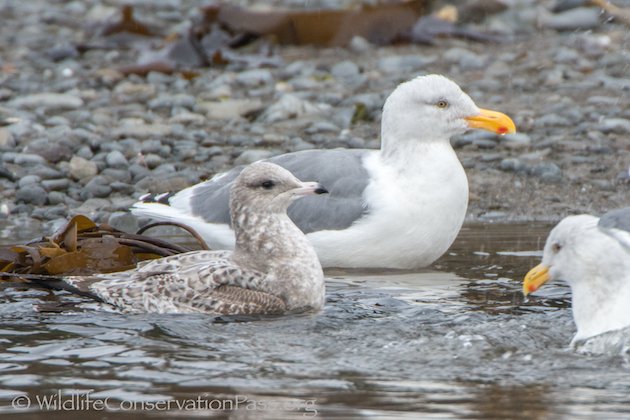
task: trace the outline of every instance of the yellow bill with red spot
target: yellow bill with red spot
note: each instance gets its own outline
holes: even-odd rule
[[[484,109],[480,109],[480,113],[478,115],[464,118],[467,120],[469,128],[477,128],[493,132],[501,135],[508,134],[512,134],[516,132],[516,128],[514,123],[510,117],[503,113],[496,111]]]
[[[550,279],[549,271],[549,267],[541,263],[535,267],[530,270],[526,275],[523,282],[523,293],[526,297],[530,293],[534,292],[537,290]]]

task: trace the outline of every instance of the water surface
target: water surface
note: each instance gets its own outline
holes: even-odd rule
[[[45,397],[49,408],[65,418],[99,418],[105,415],[101,406],[135,418],[141,415],[154,417],[179,415],[184,418],[197,415],[234,418],[355,417],[390,418],[528,418],[624,417],[630,413],[630,369],[626,358],[616,353],[593,355],[578,354],[567,347],[575,330],[570,315],[570,290],[563,284],[548,284],[528,302],[523,302],[520,281],[527,270],[538,262],[549,225],[466,225],[450,252],[427,270],[412,271],[327,271],[327,304],[322,313],[270,318],[214,317],[199,315],[129,315],[92,310],[51,313],[34,312],[34,303],[85,301],[65,294],[34,290],[3,289],[0,294],[0,412],[27,412],[37,416]],[[28,231],[0,225],[0,242],[23,242]]]

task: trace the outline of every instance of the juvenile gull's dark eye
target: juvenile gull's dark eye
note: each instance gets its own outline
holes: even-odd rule
[[[261,183],[262,188],[266,189],[268,190],[273,188],[275,184],[272,180],[266,180]]]

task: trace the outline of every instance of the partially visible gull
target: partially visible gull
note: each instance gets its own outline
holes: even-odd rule
[[[301,179],[317,179],[329,188],[330,194],[322,200],[305,199],[291,206],[288,214],[312,243],[324,267],[368,267],[413,268],[428,266],[445,252],[457,236],[464,219],[468,202],[468,186],[466,174],[449,141],[451,137],[472,128],[479,128],[502,134],[515,132],[514,122],[504,114],[479,108],[454,82],[440,75],[429,75],[415,78],[398,86],[386,100],[382,113],[380,150],[308,150],[276,156],[267,160],[285,168]],[[147,197],[133,206],[132,212],[136,215],[174,221],[189,225],[202,235],[211,248],[222,249],[234,247],[234,235],[229,226],[228,190],[243,167],[236,168],[170,196]]]
[[[545,245],[542,262],[527,273],[523,285],[523,293],[527,295],[537,290],[549,280],[562,279],[568,282],[571,288],[573,317],[578,331],[573,339],[573,343],[610,331],[621,329],[630,326],[630,207],[609,212],[600,218],[589,215],[569,216],[562,220],[551,232]]]
[[[327,191],[318,183],[300,181],[288,171],[272,163],[260,162],[246,167],[231,185],[230,202],[232,225],[236,234],[236,246],[234,251],[193,251],[146,262],[135,269],[123,272],[80,277],[64,277],[65,289],[93,297],[129,312],[184,313],[196,312],[216,314],[264,314],[319,310],[324,306],[325,289],[323,272],[314,249],[304,235],[287,216],[286,210],[291,202],[306,195],[321,194]]]

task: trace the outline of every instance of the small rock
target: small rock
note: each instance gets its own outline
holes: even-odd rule
[[[110,201],[106,199],[102,198],[90,198],[85,200],[81,205],[72,211],[73,214],[83,214],[95,220],[99,218],[97,216],[101,211],[106,210],[110,207]]]
[[[252,113],[259,111],[263,106],[262,102],[258,99],[233,99],[219,102],[201,102],[196,105],[195,110],[199,112],[204,112],[209,119],[222,120],[233,119],[245,116]]]
[[[344,80],[349,80],[355,78],[360,75],[360,71],[359,66],[355,63],[349,60],[345,60],[336,64],[331,68],[331,72],[332,76],[343,81]]]
[[[17,144],[13,135],[8,129],[4,127],[0,127],[0,150],[11,150],[15,148]]]
[[[191,109],[195,106],[196,100],[194,96],[185,94],[161,94],[154,99],[153,99],[148,102],[148,106],[150,109],[169,108],[178,107]]]
[[[41,179],[39,176],[30,174],[32,175],[26,175],[21,178],[18,182],[18,187],[22,188],[28,185],[36,184],[40,183]]]
[[[52,142],[47,139],[39,139],[30,143],[24,150],[27,152],[37,154],[44,158],[47,162],[56,163],[69,160],[72,156],[72,150],[68,147],[58,142]]]
[[[125,81],[118,84],[113,91],[113,95],[120,103],[141,102],[146,102],[155,96],[156,92],[156,87],[152,84],[148,84],[134,83]]]
[[[355,36],[350,40],[349,48],[353,51],[359,53],[365,53],[370,51],[373,47],[371,43],[364,38],[360,36]]]
[[[608,180],[598,179],[593,179],[595,180],[591,180],[591,184],[595,187],[601,190],[607,191],[611,191],[615,190],[615,187],[613,183]]]
[[[60,191],[50,191],[48,194],[48,203],[51,205],[65,204],[67,198],[66,194]]]
[[[48,191],[59,190],[64,191],[62,190],[67,190],[70,185],[70,181],[69,180],[65,178],[60,178],[62,179],[50,179],[41,181],[41,185]]]
[[[42,107],[48,109],[77,109],[83,106],[84,102],[81,98],[68,94],[64,94],[45,92],[47,93],[40,93],[23,96],[10,101],[10,106],[18,108],[38,108]]]
[[[541,25],[544,27],[557,30],[566,31],[592,29],[599,25],[600,12],[598,8],[588,7],[579,7],[555,14],[543,16],[541,19]]]
[[[242,153],[234,161],[235,165],[246,165],[260,160],[267,159],[275,154],[268,150],[250,149],[252,150],[247,150]]]
[[[326,132],[335,132],[335,133],[340,131],[339,127],[332,123],[327,121],[316,121],[304,131],[308,134],[312,134]]]
[[[127,168],[129,165],[129,163],[125,156],[118,150],[114,150],[107,154],[106,158],[106,162],[109,167],[114,168]]]
[[[42,164],[46,164],[45,158],[39,155],[35,154],[23,153],[18,153],[14,158],[13,162],[18,165],[29,165]]]
[[[138,219],[130,213],[126,212],[113,212],[110,216],[107,223],[116,229],[129,233],[135,233],[139,228]]]
[[[76,180],[86,179],[94,177],[98,173],[98,169],[97,165],[93,161],[89,161],[81,157],[77,156],[73,156],[69,163],[69,173],[72,178]]]
[[[128,121],[123,122],[121,126],[113,130],[113,136],[120,138],[128,137],[140,139],[144,139],[153,137],[156,138],[161,138],[170,136],[172,132],[172,126],[164,124],[154,123],[156,124],[147,124],[142,121]]]
[[[515,133],[513,134],[508,134],[504,136],[502,142],[501,140],[501,145],[511,149],[518,149],[525,148],[531,145],[531,139],[527,134],[523,133]]]
[[[445,52],[444,51],[443,58],[446,60],[453,63],[457,63],[462,69],[467,70],[471,70],[484,68],[486,66],[486,62],[485,58],[467,49],[461,48],[455,47],[457,48],[451,48]]]
[[[259,121],[267,123],[272,123],[285,120],[307,116],[324,115],[329,112],[332,108],[330,105],[324,104],[314,104],[308,101],[304,100],[293,94],[284,94],[277,102],[272,105],[259,117]]]
[[[169,124],[181,124],[188,125],[186,124],[197,125],[203,125],[206,121],[205,116],[195,113],[189,112],[180,112],[169,119]]]
[[[45,204],[47,200],[47,193],[44,188],[36,184],[29,184],[22,188],[20,188],[16,191],[15,198],[17,202],[22,202],[28,204],[32,204],[37,206],[41,206]]]
[[[267,69],[253,69],[255,70],[250,70],[239,73],[236,77],[236,81],[241,84],[250,87],[255,87],[259,86],[272,84],[274,80],[272,73]]]
[[[146,166],[150,169],[154,169],[164,163],[164,160],[161,156],[151,153],[144,156],[143,160]]]
[[[423,57],[418,55],[402,55],[398,56],[392,56],[379,59],[377,66],[383,72],[389,74],[407,74],[418,70],[434,62],[436,58],[431,56],[427,57]]]
[[[483,220],[490,220],[503,219],[507,217],[508,215],[507,213],[498,211],[490,211],[480,215],[480,219]]]
[[[562,179],[562,172],[560,168],[555,163],[551,162],[543,162],[528,168],[528,173],[539,178],[543,181],[553,183],[560,182]]]
[[[614,133],[623,134],[630,133],[630,120],[622,118],[609,118],[603,120],[598,126],[601,131],[605,133]]]
[[[112,190],[109,182],[106,177],[100,176],[95,176],[89,181],[81,191],[80,196],[82,200],[86,200],[92,198],[103,198],[107,197],[111,194]]]
[[[506,158],[501,161],[500,165],[500,169],[506,171],[517,172],[521,172],[525,170],[526,166],[520,159],[516,158]]]

